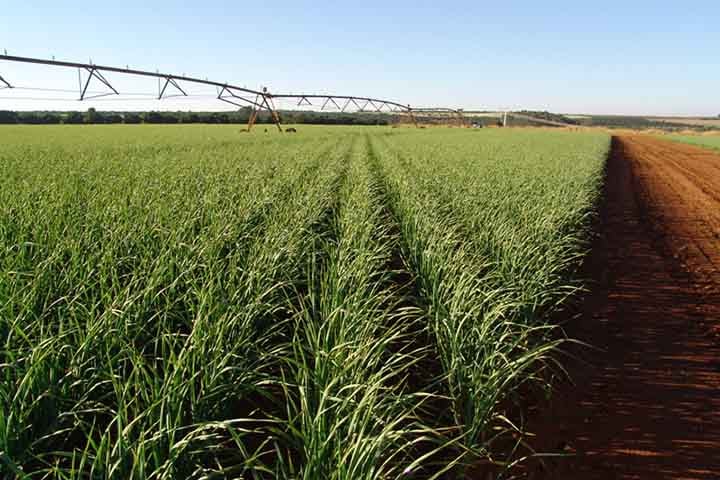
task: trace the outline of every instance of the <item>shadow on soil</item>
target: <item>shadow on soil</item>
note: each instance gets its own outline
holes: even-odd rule
[[[548,479],[720,479],[720,343],[706,328],[718,318],[720,299],[698,293],[697,287],[657,235],[637,194],[637,178],[633,174],[633,161],[622,138],[614,138],[607,166],[606,188],[596,240],[588,261],[588,270],[595,283],[580,316],[565,326],[568,336],[594,346],[597,350],[573,347],[571,353],[578,358],[567,365],[573,382],[559,385],[550,405],[540,406],[531,415],[529,430],[538,435],[531,442],[537,451],[553,452],[564,455],[527,462],[516,474],[519,478]]]

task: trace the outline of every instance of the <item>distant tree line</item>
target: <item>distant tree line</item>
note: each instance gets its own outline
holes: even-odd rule
[[[612,115],[587,115],[577,119],[568,117],[564,115],[545,111],[530,111],[524,110],[519,112],[530,117],[565,123],[570,125],[597,126],[610,128],[639,129],[686,130],[716,130],[717,127],[706,125],[693,125],[677,122],[662,120],[658,120],[640,116]]]
[[[536,111],[522,110],[518,112],[516,112],[524,115],[542,120],[544,120],[568,124],[569,125],[576,125],[580,123],[576,120],[568,117],[564,115],[550,112],[546,111]]]
[[[592,115],[581,120],[580,124],[588,126],[600,126],[610,128],[637,129],[659,129],[671,131],[682,130],[695,130],[699,131],[712,130],[718,129],[712,126],[694,125],[661,120],[650,119],[645,117],[635,116],[605,115]]]
[[[220,124],[241,124],[249,122],[251,108],[244,108],[237,111],[220,112],[156,111],[130,112],[101,111],[91,108],[84,112],[74,111],[16,111],[0,110],[0,124],[142,124],[180,124],[197,123]],[[392,116],[387,114],[292,111],[279,111],[282,123],[341,125],[387,125],[392,122]],[[272,117],[266,112],[261,112],[255,122],[262,124],[272,123]]]

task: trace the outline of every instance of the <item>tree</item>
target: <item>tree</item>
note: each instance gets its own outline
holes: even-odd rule
[[[81,113],[76,111],[71,111],[73,112],[68,112],[64,120],[64,123],[69,124],[79,124],[83,123],[84,119],[82,114]]]
[[[123,117],[124,121],[124,123],[129,124],[138,124],[142,122],[141,116],[139,114],[132,112],[128,112],[130,113],[125,113]]]
[[[148,112],[145,112],[140,115],[144,123],[149,123],[154,124],[163,123],[163,117],[161,113],[156,111],[152,111]]]
[[[87,111],[85,115],[85,123],[90,124],[92,124],[96,122],[97,118],[97,113],[95,108],[91,107]]]
[[[18,123],[18,117],[17,112],[12,111],[8,111],[2,110],[4,111],[0,111],[0,124],[14,124]]]

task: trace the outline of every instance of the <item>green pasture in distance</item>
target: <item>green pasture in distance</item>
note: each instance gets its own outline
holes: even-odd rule
[[[714,149],[720,149],[720,136],[689,136],[671,135],[662,138],[667,138],[672,140],[695,145],[704,147],[708,147]]]

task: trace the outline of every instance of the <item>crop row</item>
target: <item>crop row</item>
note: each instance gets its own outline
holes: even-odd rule
[[[41,141],[14,126],[0,156],[0,466],[20,478],[286,478],[325,479],[426,478],[446,474],[460,476],[481,463],[505,465],[517,459],[508,433],[521,433],[515,406],[524,388],[541,386],[560,338],[549,319],[581,285],[573,276],[585,249],[590,216],[599,193],[608,140],[602,136],[556,132],[395,131],[380,129],[310,129],[297,136],[245,135],[221,127],[49,129]]]

